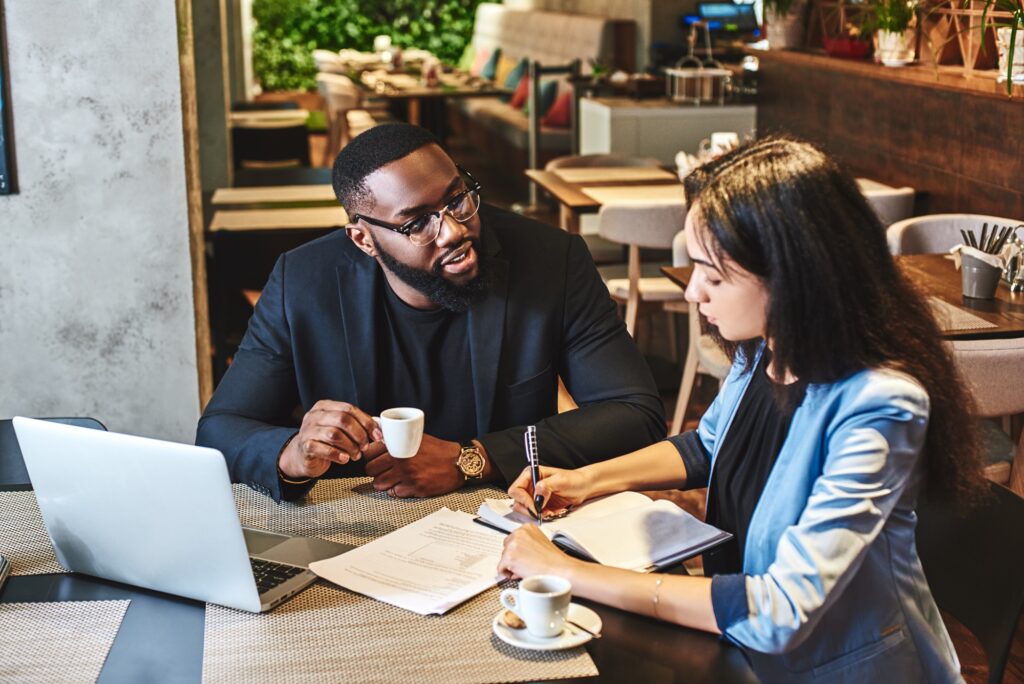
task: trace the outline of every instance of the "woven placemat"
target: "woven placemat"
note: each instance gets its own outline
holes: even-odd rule
[[[275,683],[325,681],[392,684],[396,682],[451,684],[545,680],[592,676],[599,672],[584,647],[552,652],[528,651],[509,646],[493,635],[490,624],[500,607],[497,589],[487,591],[445,615],[424,617],[326,584],[317,584],[271,612],[259,615],[208,605],[206,610],[203,682],[271,682]]]
[[[96,682],[130,602],[126,600],[33,603],[0,603],[0,682],[39,682],[49,684],[53,682]]]
[[[504,644],[491,632],[491,622],[500,608],[497,587],[487,591],[444,615],[426,617],[320,582],[268,614],[256,615],[207,604],[204,646],[204,682],[293,682],[306,681],[459,683],[464,682],[508,682],[594,676],[598,671],[583,647],[557,652],[526,651]],[[318,537],[360,546],[445,507],[474,514],[484,499],[504,496],[503,490],[490,486],[471,487],[443,496],[424,499],[396,499],[373,490],[370,478],[320,480],[303,501],[279,504],[243,485],[233,486],[242,524],[280,532]]]
[[[65,571],[58,563],[39,511],[34,493],[30,491],[18,491],[16,492],[0,492],[0,555],[4,556],[12,563],[12,575],[28,575],[60,573]]]
[[[934,296],[929,296],[929,302],[933,315],[942,330],[951,331],[960,331],[979,330],[998,327],[996,324],[992,323]]]
[[[242,525],[283,533],[317,537],[358,546],[403,527],[445,507],[474,514],[486,498],[500,498],[506,496],[504,491],[492,486],[469,487],[440,497],[398,499],[372,489],[372,478],[321,479],[304,499],[297,502],[278,503],[242,484],[232,486]]]

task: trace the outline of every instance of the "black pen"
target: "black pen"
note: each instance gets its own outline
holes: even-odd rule
[[[542,515],[543,497],[537,494],[537,485],[541,478],[539,468],[539,459],[537,446],[536,427],[531,425],[527,427],[524,437],[524,444],[527,458],[531,471],[531,475],[534,494],[534,504],[538,526],[542,523],[543,516]]]

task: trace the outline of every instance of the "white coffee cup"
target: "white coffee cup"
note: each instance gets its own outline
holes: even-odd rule
[[[526,629],[531,635],[544,638],[556,637],[562,633],[571,602],[571,584],[567,579],[552,575],[538,575],[521,580],[518,589],[507,589],[501,592],[500,601],[505,608],[515,613],[526,625]]]
[[[378,420],[388,452],[394,458],[411,458],[418,452],[422,439],[424,428],[424,413],[421,409],[408,407],[401,407],[388,409],[382,412]]]

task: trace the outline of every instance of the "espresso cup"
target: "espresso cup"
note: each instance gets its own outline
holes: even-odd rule
[[[395,458],[411,458],[418,452],[422,439],[424,428],[424,412],[418,408],[402,407],[387,409],[380,414],[379,421],[385,445],[389,454]]]
[[[562,633],[571,601],[571,584],[567,579],[552,575],[537,575],[522,580],[517,589],[505,589],[500,596],[500,601],[505,608],[515,613],[526,625],[527,631],[534,636],[544,638],[556,637]]]

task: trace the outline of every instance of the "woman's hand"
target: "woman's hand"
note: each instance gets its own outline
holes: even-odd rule
[[[567,470],[541,466],[540,471],[541,478],[534,493],[532,482],[531,471],[528,466],[508,489],[509,496],[513,499],[515,512],[535,518],[539,512],[550,516],[563,514],[569,507],[579,505],[588,499],[591,488],[589,479],[582,470]],[[534,511],[534,500],[535,494],[542,496],[544,500],[540,511]]]
[[[528,524],[520,527],[509,534],[504,541],[504,549],[498,567],[498,572],[507,578],[515,579],[540,574],[554,574],[568,577],[572,564],[580,562],[571,558],[555,546],[540,530],[536,525]]]

